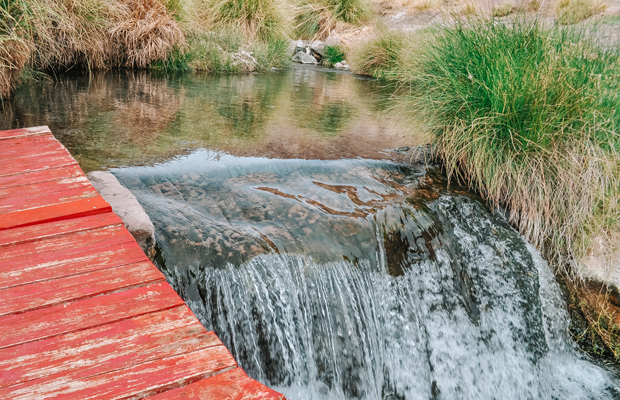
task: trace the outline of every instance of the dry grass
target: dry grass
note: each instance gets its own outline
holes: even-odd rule
[[[19,71],[27,64],[36,70],[65,70],[77,66],[84,66],[90,69],[104,69],[117,66],[146,67],[154,60],[165,59],[172,48],[184,44],[184,35],[173,17],[159,0],[10,0],[10,7],[0,7],[3,21],[0,25],[0,55],[2,62],[0,69],[0,93],[6,98],[17,78]]]
[[[157,0],[128,0],[121,5],[125,15],[118,16],[115,24],[109,32],[113,41],[116,42],[120,57],[124,59],[124,66],[144,68],[156,60],[165,60],[169,52],[176,46],[184,42],[184,35],[177,23],[167,11],[164,5]]]
[[[556,4],[556,10],[557,20],[562,24],[575,24],[604,10],[604,6],[601,0],[559,0]]]
[[[18,79],[20,72],[29,59],[32,48],[32,44],[27,40],[23,38],[22,29],[17,21],[4,9],[0,8],[0,48],[0,101],[4,98],[8,97]]]

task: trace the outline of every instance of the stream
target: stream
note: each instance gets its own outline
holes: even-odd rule
[[[156,264],[206,328],[215,331],[247,374],[292,399],[620,399],[620,383],[614,374],[578,352],[567,330],[570,322],[562,292],[550,268],[535,249],[508,224],[501,213],[489,208],[475,193],[445,181],[438,166],[388,150],[415,143],[416,138],[403,135],[397,119],[390,117],[390,90],[380,82],[326,69],[296,67],[291,70],[264,74],[210,76],[193,74],[160,77],[142,72],[114,72],[103,75],[68,75],[20,88],[0,117],[0,129],[47,124],[86,170],[108,169],[138,198],[155,225],[159,250]]]

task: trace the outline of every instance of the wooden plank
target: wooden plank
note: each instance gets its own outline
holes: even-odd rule
[[[18,346],[0,349],[0,388],[32,380],[59,374],[68,374],[80,369],[80,376],[88,376],[92,372],[91,367],[104,372],[128,368],[132,365],[223,344],[212,332],[208,333],[198,322],[187,306],[185,305],[112,323]]]
[[[0,231],[0,248],[4,246],[57,236],[80,232],[115,225],[119,226],[124,224],[122,220],[112,212],[107,213],[58,221],[55,221]]]
[[[136,365],[124,370],[116,371],[85,377],[79,377],[70,375],[54,379],[34,380],[0,389],[0,398],[10,398],[16,400],[39,398],[70,399],[79,399],[83,400],[92,399],[112,400],[123,399],[139,399],[185,385],[192,382],[230,370],[236,367],[236,363],[224,346],[216,346]]]
[[[39,170],[31,172],[26,172],[15,175],[0,177],[0,188],[5,188],[21,186],[63,179],[83,176],[83,172],[78,165],[70,165],[68,166],[64,166],[53,168]]]
[[[155,284],[73,302],[45,308],[20,314],[7,316],[0,318],[0,324],[2,331],[0,338],[0,348],[21,344],[52,337],[58,335],[114,322],[184,304],[182,300],[166,282]]]
[[[101,228],[89,230],[61,236],[42,239],[37,241],[4,247],[0,253],[0,271],[10,268],[12,264],[24,265],[24,261],[31,264],[35,262],[38,262],[62,258],[66,254],[72,254],[78,252],[83,252],[84,249],[96,249],[102,246],[102,242],[106,245],[111,245],[125,243],[133,241],[133,237],[123,226],[117,225],[112,225]]]
[[[92,189],[90,182],[85,176],[79,176],[77,177],[72,177],[59,179],[55,181],[45,182],[15,187],[4,188],[0,188],[0,201],[5,201],[11,198],[22,198],[42,195],[87,187]]]
[[[25,226],[46,222],[58,221],[69,218],[73,218],[110,212],[113,210],[106,201],[100,196],[96,196],[91,198],[85,199],[26,210],[12,212],[10,213],[0,214],[0,230]]]
[[[26,259],[19,263],[15,263],[7,267],[0,263],[0,289],[8,288],[41,281],[119,266],[126,265],[148,260],[135,240],[114,246],[108,246],[102,242],[100,246],[95,246],[86,249],[80,248],[75,252],[66,254],[62,257],[41,259],[28,263]]]
[[[26,156],[21,158],[9,160],[9,162],[3,166],[0,172],[0,177],[13,175],[40,170],[71,165],[77,165],[77,163],[65,149],[61,152],[59,151],[52,154]]]
[[[9,139],[37,135],[50,135],[52,134],[50,130],[47,126],[37,126],[39,127],[22,128],[10,130],[0,131],[0,139]]]
[[[47,154],[58,153],[65,153],[66,151],[65,147],[51,136],[36,136],[22,139],[6,140],[1,141],[2,147],[0,150],[0,155],[4,161],[34,156],[41,156]],[[21,144],[13,142],[17,140],[21,140],[25,142]],[[45,139],[43,140],[35,141],[34,139]]]
[[[166,280],[160,271],[149,262],[128,265],[54,279],[0,290],[0,299],[4,299],[0,304],[0,317],[33,310],[58,304],[87,298],[112,292],[150,284]]]
[[[151,400],[171,400],[175,399],[192,400],[257,400],[261,399],[268,400],[284,400],[285,396],[268,388],[262,384],[248,377],[240,367],[235,369],[195,382],[183,387],[150,397]]]
[[[11,151],[16,148],[22,148],[27,145],[31,147],[44,146],[51,143],[59,143],[52,134],[45,134],[43,135],[33,136],[29,136],[13,138],[9,138],[5,139],[1,142],[2,144],[0,147],[0,154],[6,154],[7,151]]]
[[[72,202],[99,196],[99,193],[90,184],[82,185],[77,188],[44,194],[18,197],[7,196],[0,199],[0,213],[6,213],[27,210]]]

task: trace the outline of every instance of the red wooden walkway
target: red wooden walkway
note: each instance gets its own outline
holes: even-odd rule
[[[137,399],[151,396],[155,399],[283,399],[283,396],[248,378],[215,334],[205,330],[182,300],[166,282],[163,276],[147,258],[109,206],[90,184],[76,162],[45,126],[36,128],[0,131],[0,399]]]

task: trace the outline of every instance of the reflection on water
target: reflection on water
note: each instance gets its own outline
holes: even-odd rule
[[[311,159],[384,158],[383,149],[415,144],[415,139],[401,134],[388,114],[390,90],[383,83],[346,73],[314,67],[298,67],[288,71],[241,75],[216,75],[188,74],[157,76],[145,71],[119,71],[93,74],[63,75],[56,80],[36,83],[19,88],[0,114],[0,130],[25,126],[48,125],[54,134],[70,151],[86,171],[122,166],[151,165],[198,148],[207,148],[244,156]]]
[[[117,169],[112,172],[134,192],[154,222],[161,253],[159,263],[166,276],[207,329],[215,331],[249,375],[281,391],[291,400],[309,399],[616,399],[616,378],[577,353],[568,334],[568,316],[549,267],[538,254],[502,217],[491,212],[478,197],[458,188],[449,188],[432,167],[404,165],[382,160],[276,160],[235,157],[203,150],[158,166]]]

